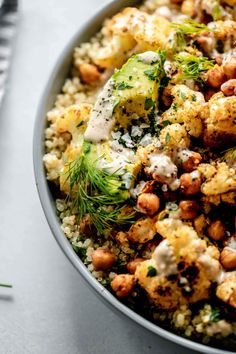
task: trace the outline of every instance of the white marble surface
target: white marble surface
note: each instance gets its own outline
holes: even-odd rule
[[[32,159],[32,138],[34,120],[38,103],[48,76],[58,56],[65,44],[76,30],[103,1],[95,0],[21,0],[21,12],[7,92],[0,114],[0,281],[13,283],[13,289],[0,289],[0,353],[33,354],[169,354],[190,354],[189,350],[181,348],[145,331],[133,324],[121,318],[105,307],[82,281],[80,277],[62,253],[52,236],[42,211],[37,194],[34,181]]]

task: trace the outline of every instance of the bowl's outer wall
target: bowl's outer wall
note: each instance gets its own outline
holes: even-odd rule
[[[121,303],[94,278],[75,253],[60,227],[60,223],[56,215],[55,205],[54,200],[47,183],[42,159],[44,154],[44,130],[46,126],[46,114],[53,106],[55,101],[56,95],[60,92],[65,80],[68,75],[70,66],[72,59],[73,48],[80,43],[88,41],[101,27],[104,19],[112,16],[124,7],[137,5],[140,1],[136,0],[115,0],[102,8],[79,32],[77,32],[61,54],[49,79],[39,106],[35,123],[33,151],[35,178],[40,200],[49,225],[54,236],[59,245],[65,254],[87,283],[100,297],[106,305],[131,319],[146,329],[171,341],[197,351],[210,354],[229,354],[233,351],[226,351],[206,346],[178,336],[161,328],[145,319]]]

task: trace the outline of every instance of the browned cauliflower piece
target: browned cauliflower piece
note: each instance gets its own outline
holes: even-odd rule
[[[70,150],[73,144],[73,147],[81,144],[81,138],[86,128],[87,124],[86,124],[90,117],[90,113],[93,105],[87,104],[82,104],[78,105],[73,105],[68,107],[63,110],[56,120],[55,124],[55,128],[58,133],[70,132],[72,138],[71,145],[69,148]]]
[[[156,233],[155,223],[155,219],[153,218],[148,217],[143,219],[138,220],[135,224],[132,225],[127,234],[127,237],[129,241],[136,243],[145,243],[153,239]]]
[[[165,146],[171,149],[178,147],[179,148],[188,148],[190,145],[190,140],[186,130],[184,126],[183,126],[178,123],[174,123],[174,124],[169,125],[162,129],[159,136],[162,146]]]
[[[70,106],[64,109],[58,117],[55,122],[55,130],[59,133],[69,132],[71,135],[71,141],[68,145],[64,153],[64,157],[69,161],[73,160],[80,155],[83,142],[83,134],[86,128],[88,120],[89,120],[92,107],[92,105],[88,104],[79,104]],[[70,189],[70,188],[66,172],[70,166],[65,166],[63,162],[61,168],[61,173],[59,178],[61,191],[63,191],[68,194]]]
[[[133,53],[138,53],[150,50],[164,49],[168,49],[168,38],[173,31],[168,20],[156,14],[150,15],[135,8],[128,7],[108,21],[107,22],[104,30],[109,39],[104,44],[102,48],[95,53],[92,59],[98,65],[105,68],[109,68],[120,67],[126,61],[129,56],[130,50]]]
[[[236,308],[236,277],[234,274],[234,276],[227,278],[217,287],[216,294],[220,299],[228,304],[233,307]]]
[[[135,275],[137,281],[147,292],[151,300],[157,307],[165,309],[173,309],[182,304],[188,303],[192,303],[209,298],[209,289],[212,281],[216,279],[220,271],[219,252],[211,247],[207,247],[206,241],[200,239],[194,229],[179,220],[169,219],[165,219],[156,223],[157,232],[165,238],[157,247],[152,255],[152,258],[139,264],[136,270]]]
[[[168,120],[173,123],[183,123],[186,130],[189,134],[194,137],[198,137],[202,134],[203,128],[201,116],[201,112],[202,108],[205,103],[204,97],[202,93],[194,91],[190,89],[185,85],[174,85],[171,90],[171,94],[174,98],[173,102],[170,108],[162,114],[162,121]]]
[[[235,0],[228,0],[224,1],[214,0],[184,0],[181,7],[181,11],[185,14],[190,16],[191,17],[195,17],[199,20],[202,21],[202,16],[205,14],[212,16],[216,8],[218,10],[217,13],[217,17],[220,19],[232,19],[232,15],[228,12],[224,11],[223,5],[222,7],[220,3],[221,2],[232,6],[236,4]]]
[[[201,164],[198,166],[198,170],[201,174],[203,178],[207,178],[201,187],[201,192],[208,196],[220,195],[228,192],[236,190],[236,168],[231,168],[224,162],[220,162],[214,166],[207,164]]]
[[[236,191],[231,191],[233,192],[229,192],[217,195],[211,195],[203,196],[202,201],[205,203],[210,203],[215,205],[219,205],[222,202],[230,204],[236,206]]]
[[[212,30],[211,35],[215,37],[214,38],[218,40],[227,41],[233,44],[236,39],[236,22],[231,20],[227,20],[223,21],[219,20],[219,21],[212,22],[208,24],[208,28],[209,28]]]
[[[223,47],[221,52],[226,52],[230,50],[235,47],[236,33],[236,22],[228,19],[224,21],[221,20],[208,23],[208,27],[211,31],[198,36],[197,40],[200,45],[202,50],[210,57],[213,58],[217,55],[220,55],[217,51],[217,41],[221,41]]]
[[[223,93],[217,93],[210,99],[202,112],[202,117],[204,121],[205,125],[204,136],[204,142],[206,146],[213,147],[217,147],[235,144],[236,140],[236,96],[225,97]]]

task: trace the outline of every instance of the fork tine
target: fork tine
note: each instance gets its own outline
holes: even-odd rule
[[[0,1],[0,58],[0,105],[1,103],[5,89],[5,85],[9,63],[10,58],[12,50],[11,47],[12,37],[14,36],[16,23],[17,19],[17,0],[4,0],[1,4],[1,0]]]

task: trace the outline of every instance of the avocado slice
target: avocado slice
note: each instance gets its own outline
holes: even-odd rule
[[[113,113],[115,120],[119,123],[121,127],[126,128],[130,123],[132,119],[138,119],[141,117],[147,120],[149,115],[157,105],[158,93],[160,84],[160,80],[163,76],[164,72],[163,66],[165,59],[163,53],[157,52],[149,51],[144,53],[135,55],[129,59],[124,66],[112,76],[114,83],[114,90],[113,94],[115,101]]]
[[[135,55],[128,60],[126,64],[112,76],[108,81],[99,95],[93,108],[91,114],[84,136],[85,140],[96,143],[109,140],[110,134],[116,124],[125,129],[132,124],[132,120],[142,118],[147,121],[151,112],[157,107],[157,102],[160,84],[160,82],[165,73],[163,65],[165,61],[165,51],[152,52],[154,51],[148,51],[143,53]]]

